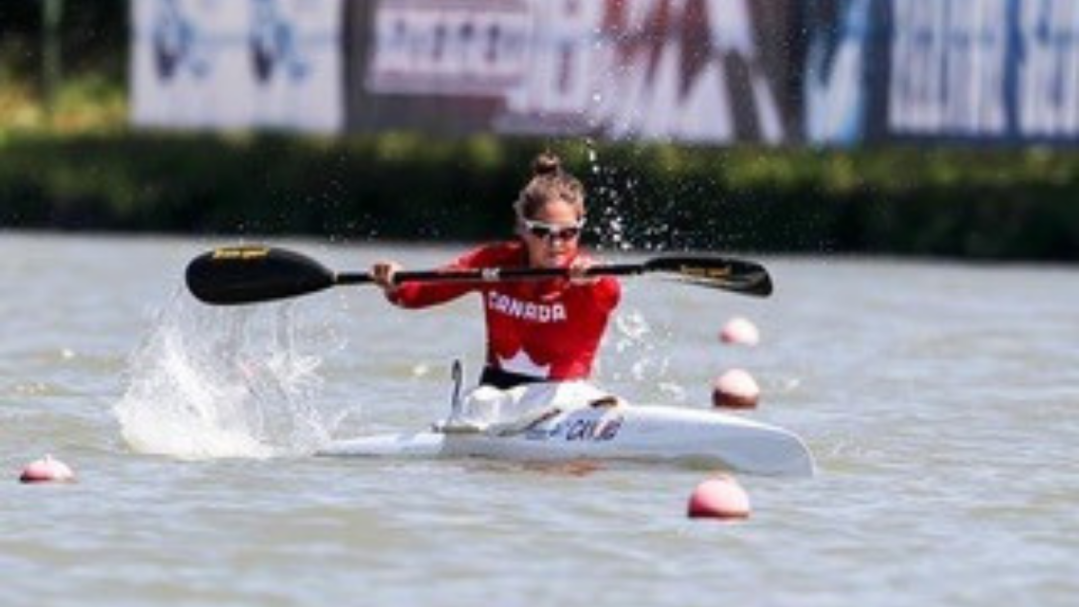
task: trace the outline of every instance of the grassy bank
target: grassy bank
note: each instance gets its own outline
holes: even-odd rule
[[[659,145],[601,145],[593,163],[581,142],[555,146],[589,185],[595,239],[609,246],[808,252],[888,253],[991,259],[1079,260],[1079,155],[1039,150],[994,151],[898,149],[835,152],[752,149],[696,149]],[[510,202],[527,175],[528,162],[545,142],[481,137],[458,141],[433,141],[420,136],[396,134],[339,140],[267,136],[228,137],[111,132],[107,130],[74,136],[38,131],[7,132],[0,140],[0,224],[10,227],[240,233],[250,235],[300,233],[347,239],[475,240],[504,234],[511,221]]]

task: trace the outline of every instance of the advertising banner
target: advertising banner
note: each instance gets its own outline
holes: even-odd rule
[[[261,127],[328,132],[340,131],[344,123],[344,101],[342,52],[343,0],[134,0],[131,5],[134,40],[131,69],[133,120],[136,125],[156,127],[226,129]]]
[[[797,139],[800,129],[793,77],[797,68],[797,44],[791,44],[796,0],[378,0],[368,18],[373,36],[354,83],[352,107],[358,128],[425,126],[446,132],[556,133],[695,142],[745,141],[779,143]]]
[[[136,125],[188,128],[269,128],[341,133],[407,129],[442,135],[477,133],[574,135],[601,138],[716,144],[732,143],[856,145],[862,142],[914,141],[1071,144],[1079,141],[1079,0],[133,0],[132,106]]]
[[[810,142],[848,144],[865,140],[1023,144],[1028,143],[1074,143],[1079,141],[1079,3],[1074,0],[817,0],[810,4],[810,39],[806,65],[806,128]]]

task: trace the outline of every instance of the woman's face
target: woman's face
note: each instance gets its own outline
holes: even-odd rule
[[[576,254],[582,226],[582,221],[573,205],[561,199],[551,199],[539,208],[533,217],[522,220],[519,229],[528,250],[530,265],[534,267],[555,268],[566,267]]]

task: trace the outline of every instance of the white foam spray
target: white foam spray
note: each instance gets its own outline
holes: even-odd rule
[[[601,360],[600,370],[615,369],[606,378],[616,383],[629,382],[633,384],[634,392],[638,397],[659,400],[668,404],[687,401],[686,389],[670,379],[670,356],[660,354],[657,347],[670,346],[670,337],[662,331],[657,333],[639,309],[616,312],[608,345]],[[596,141],[588,137],[584,141],[591,173],[594,179],[593,198],[599,200],[595,230],[599,238],[598,251],[627,252],[636,248],[653,249],[658,247],[647,242],[636,244],[630,240],[626,217],[619,202],[624,198],[636,196],[637,182],[631,175],[624,175],[602,163]],[[644,234],[652,236],[647,229]]]
[[[687,402],[687,391],[672,378],[669,350],[671,343],[671,335],[661,327],[657,330],[646,318],[640,309],[631,308],[618,313],[614,317],[607,347],[604,351],[603,360],[604,369],[614,369],[605,379],[618,384],[628,384],[637,402],[670,404]]]
[[[310,453],[328,440],[330,429],[342,421],[320,412],[315,400],[323,381],[318,373],[322,358],[306,352],[344,346],[325,325],[312,330],[309,323],[301,323],[291,304],[214,308],[197,303],[180,292],[158,316],[147,338],[130,359],[127,391],[114,408],[124,439],[134,451],[192,459],[227,457],[266,457]]]

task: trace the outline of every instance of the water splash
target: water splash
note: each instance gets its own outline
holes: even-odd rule
[[[599,240],[595,248],[600,251],[626,251],[633,248],[627,236],[626,221],[619,204],[620,199],[633,193],[634,181],[630,178],[620,179],[616,171],[602,163],[596,141],[587,137],[584,141],[587,152],[587,158],[594,182],[591,198],[596,202],[592,212],[596,220],[594,226]]]
[[[326,326],[304,332],[291,305],[215,308],[200,305],[180,293],[158,317],[151,332],[129,361],[129,388],[114,408],[124,439],[134,451],[192,459],[227,457],[263,457],[310,453],[329,439],[330,429],[341,421],[320,412],[315,397],[324,383],[318,373],[322,359],[304,351],[324,352],[338,340]]]
[[[631,386],[631,391],[640,402],[655,401],[666,403],[685,402],[687,395],[686,390],[672,379],[670,355],[664,353],[670,351],[670,334],[660,329],[656,330],[640,310],[631,309],[614,315],[611,336],[613,342],[604,355],[605,366],[616,369],[607,379],[614,382]]]

